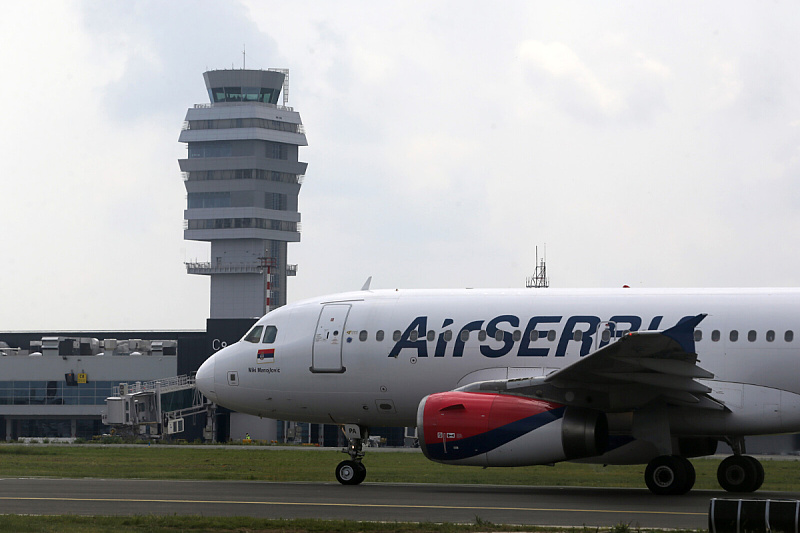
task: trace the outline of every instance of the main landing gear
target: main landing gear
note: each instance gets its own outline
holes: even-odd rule
[[[728,457],[722,461],[717,470],[717,478],[721,487],[728,492],[747,493],[757,491],[764,482],[764,468],[758,460],[750,456],[744,455],[744,441],[742,437],[726,439],[734,451],[734,455]],[[695,469],[685,457],[674,455],[655,457],[647,466],[645,472],[645,481],[650,491],[659,495],[678,495],[687,493],[693,486],[695,482]]]
[[[760,488],[764,480],[764,468],[758,460],[750,456],[745,455],[744,440],[742,437],[727,439],[735,454],[723,460],[718,467],[717,478],[721,487],[727,491],[744,493],[753,492]]]
[[[645,482],[650,491],[658,495],[680,495],[689,492],[695,483],[696,475],[693,465],[685,457],[674,455],[665,455],[654,458],[647,466],[645,472]]]
[[[348,447],[341,451],[350,455],[350,460],[346,460],[339,463],[336,468],[335,473],[337,481],[344,485],[357,485],[364,481],[367,471],[361,460],[365,455],[362,449],[364,439],[368,438],[368,429],[355,425],[346,425],[341,427],[348,439]]]

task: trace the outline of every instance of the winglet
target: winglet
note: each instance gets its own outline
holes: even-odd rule
[[[695,354],[694,337],[694,330],[697,326],[708,314],[702,313],[694,317],[682,321],[670,328],[662,332],[662,334],[676,341],[686,353]]]
[[[369,290],[372,279],[372,276],[369,276],[365,282],[361,289],[363,291],[367,291]]]

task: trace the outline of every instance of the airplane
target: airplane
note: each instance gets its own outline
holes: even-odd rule
[[[366,479],[363,445],[371,427],[416,427],[420,447],[427,458],[445,464],[497,467],[553,464],[564,460],[608,465],[645,464],[645,484],[655,495],[685,494],[694,486],[695,472],[689,458],[713,455],[720,440],[734,451],[718,465],[717,479],[724,490],[744,493],[756,491],[764,481],[764,467],[744,449],[746,436],[800,432],[800,338],[794,339],[800,313],[800,289],[501,289],[369,290],[369,281],[362,290],[305,300],[278,308],[261,318],[241,340],[218,351],[203,363],[196,374],[196,386],[210,401],[233,410],[267,418],[339,425],[347,438],[349,459],[338,464],[335,471],[338,482],[352,486]]]

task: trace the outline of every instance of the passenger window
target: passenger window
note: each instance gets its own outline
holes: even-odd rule
[[[450,342],[452,340],[453,334],[451,330],[447,330],[444,334],[444,339],[446,342]]]
[[[793,340],[793,331],[791,330],[787,330],[784,337],[786,342],[792,342]]]
[[[365,330],[361,330],[359,334],[359,340],[362,342],[366,341],[368,337],[368,332]]]
[[[433,330],[429,330],[427,334],[427,341],[431,342],[435,340],[435,333]]]
[[[460,334],[460,338],[462,342],[466,343],[469,340],[470,332],[469,330],[462,330]]]
[[[485,330],[480,330],[478,334],[478,340],[481,342],[485,341],[487,336],[487,334]]]
[[[775,338],[775,332],[772,330],[768,330],[766,334],[766,338],[767,342],[773,342]]]
[[[393,334],[393,341],[396,342],[400,341],[402,334],[399,330],[395,330]]]
[[[749,342],[753,342],[756,340],[757,336],[756,331],[754,330],[750,330],[748,333],[748,340]]]
[[[495,335],[495,340],[498,341],[503,341],[504,336],[504,332],[501,330],[497,330],[497,331]]]
[[[258,343],[261,339],[261,334],[263,330],[263,325],[258,325],[251,329],[250,331],[242,340],[247,342],[254,343]]]
[[[718,342],[720,339],[720,331],[718,330],[714,330],[712,331],[711,340],[714,342]]]
[[[263,343],[270,344],[274,343],[277,335],[277,327],[270,325],[266,329],[263,340]]]
[[[732,342],[736,342],[738,339],[738,331],[736,330],[731,330],[729,337],[730,341]]]
[[[384,331],[382,330],[378,330],[376,333],[376,341],[381,342],[384,340]]]
[[[522,334],[520,330],[515,330],[513,333],[512,338],[514,342],[517,342],[521,340]]]
[[[610,329],[606,329],[602,331],[602,333],[601,338],[603,342],[609,342],[610,340]]]
[[[573,340],[579,342],[582,340],[583,331],[581,330],[575,330],[573,336]]]
[[[409,340],[413,342],[413,341],[417,341],[419,335],[417,330],[412,330],[409,335]]]
[[[551,342],[555,341],[556,337],[556,331],[554,330],[549,330],[548,334],[547,335],[547,340]]]
[[[694,333],[694,341],[697,342],[701,341],[702,339],[702,331],[700,330],[695,330]]]
[[[538,340],[539,337],[538,330],[532,330],[530,333],[530,341],[534,342]]]

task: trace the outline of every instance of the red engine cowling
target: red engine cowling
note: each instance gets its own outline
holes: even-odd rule
[[[421,448],[428,459],[444,463],[483,466],[517,466],[543,464],[600,455],[604,452],[608,441],[608,427],[605,414],[599,411],[570,407],[541,400],[501,394],[451,391],[429,395],[420,402],[417,415],[417,429]]]

